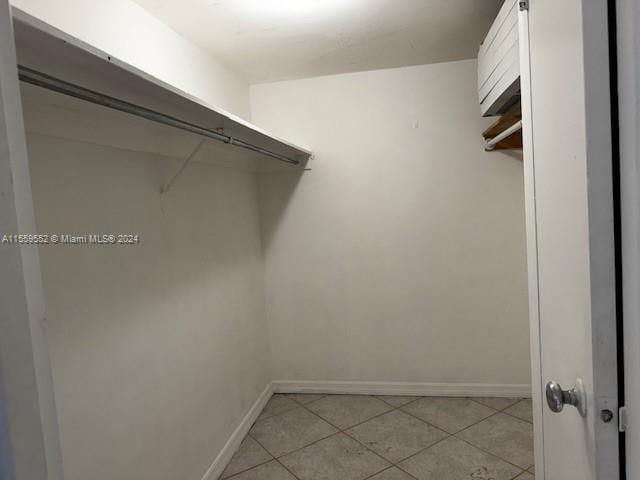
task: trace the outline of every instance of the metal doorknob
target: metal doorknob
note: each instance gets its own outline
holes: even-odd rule
[[[552,381],[548,382],[546,386],[546,397],[547,403],[551,411],[558,413],[563,411],[565,405],[569,405],[577,408],[581,415],[586,416],[586,406],[584,390],[581,380],[577,380],[576,385],[572,390],[563,390],[559,383]]]

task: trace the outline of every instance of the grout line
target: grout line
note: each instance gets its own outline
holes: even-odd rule
[[[388,467],[380,471],[366,477],[362,480],[368,480],[391,469],[395,467],[394,466],[393,464]]]
[[[524,474],[529,472],[527,470],[523,470],[514,477],[513,476],[511,480],[517,480]]]
[[[386,463],[390,464],[388,468],[375,473],[372,476],[376,475],[381,472],[396,465],[389,460],[383,457],[379,454],[368,447],[357,439],[351,436],[346,430],[350,429],[386,414],[399,409],[391,406],[385,402],[382,402],[391,407],[391,409],[356,425],[350,426],[345,429],[342,429],[323,418],[315,412],[314,412],[307,408],[308,411],[320,419],[331,425],[339,430],[337,434],[341,433],[347,437],[353,440],[357,443],[361,445],[368,451],[380,458]]]
[[[331,434],[316,440],[312,442],[289,452],[283,454],[277,457],[273,457],[277,460],[284,457],[298,452],[308,447],[341,433],[343,433],[339,431],[338,431],[331,433]]]
[[[289,399],[295,404],[294,406],[290,408],[286,408],[286,409],[265,417],[260,418],[260,415],[264,412],[264,408],[263,410],[258,417],[254,423],[256,423],[259,421],[263,421],[283,414],[293,410],[300,407],[301,405],[293,399]],[[265,409],[268,404],[274,397],[274,396],[279,394],[272,394],[272,395],[265,405]]]
[[[452,434],[403,409],[412,403],[424,398],[434,398],[420,396],[400,406],[395,406],[388,403],[374,395],[361,395],[378,399],[387,405],[390,409],[356,424],[349,426],[344,429],[332,423],[306,406],[322,400],[331,395],[325,395],[313,401],[304,404],[292,398],[290,399],[299,406],[271,416],[264,419],[273,418],[300,408],[305,410],[337,430],[331,434],[303,446],[292,451],[276,457],[250,433],[247,434],[270,455],[272,459],[237,473],[224,480],[232,480],[235,476],[275,460],[298,480],[300,479],[279,460],[285,456],[290,455],[336,435],[343,434],[360,445],[368,451],[390,464],[388,467],[365,478],[366,480],[394,467],[413,478],[415,477],[398,465],[432,448],[444,441],[453,438],[461,441],[520,470],[512,480],[525,473],[529,473],[532,466],[527,470],[491,452],[485,450],[457,436],[459,434],[501,413],[527,424],[531,423],[503,411],[526,399],[521,398],[519,401],[500,410],[488,406],[474,400],[470,397],[438,397],[442,398],[466,398],[493,411],[492,414]],[[413,454],[395,463],[383,457],[346,431],[395,411],[400,411],[445,434],[445,437]]]
[[[415,415],[413,413],[402,410],[400,410],[404,413],[412,417],[425,423],[431,427],[436,429],[450,436],[455,434],[450,433],[442,428],[435,425],[427,421],[422,418]]]
[[[526,472],[526,468],[521,467],[515,464],[508,460],[503,458],[496,454],[488,451],[462,438],[458,437],[458,435],[467,430],[483,422],[488,419],[504,413],[505,412],[500,411],[496,411],[496,412],[481,420],[451,435],[456,438],[474,447],[507,463]],[[507,414],[506,415],[521,421],[524,423],[529,423]]]
[[[226,477],[220,477],[220,480],[231,480],[235,477],[246,472],[264,465],[273,461],[277,459],[272,457],[268,460],[252,466],[243,470],[237,472],[230,476]],[[268,451],[267,454],[271,455]]]
[[[397,467],[404,471],[405,471],[401,466],[400,468],[400,463],[402,463],[418,455],[447,440],[453,437],[453,435],[447,434],[447,436],[439,440],[433,444],[429,446],[424,448],[417,452],[407,457],[396,464],[394,465]],[[404,472],[407,473],[409,472]]]
[[[497,411],[502,412],[507,409],[510,408],[519,403],[525,399],[521,397],[504,397],[507,398],[511,398],[517,401],[510,405],[501,409],[489,406],[475,399],[480,398],[484,398],[482,397],[463,397],[468,399],[485,407],[490,408]],[[486,398],[492,398],[490,397],[483,397]],[[496,397],[499,398],[501,397]]]
[[[229,477],[221,477],[221,480],[231,480],[238,475],[271,462],[271,461],[276,460],[274,456],[256,439],[251,435],[250,430],[246,435],[243,441],[248,437],[255,441],[271,458],[269,460],[260,463],[248,468],[235,473]],[[227,465],[225,469],[229,466]],[[234,456],[235,458],[235,453]]]
[[[528,424],[529,425],[533,425],[533,423],[509,413],[505,411],[501,411],[498,413],[501,413],[515,419]]]
[[[415,401],[419,399],[424,397],[419,396],[399,395],[374,395],[372,396],[384,402],[395,409],[398,409]],[[383,398],[388,396],[401,397],[408,397],[412,399],[403,404],[398,406],[392,404]]]
[[[470,442],[456,436],[454,437],[461,441],[462,441],[475,448],[502,461],[522,471],[517,475],[519,475],[525,471],[526,471],[526,468],[524,468],[511,462],[511,461],[505,459],[499,456],[494,453],[490,452],[471,443]]]
[[[280,465],[295,478],[295,479],[300,480],[299,477],[278,459],[275,459],[276,462]]]
[[[452,435],[445,431],[427,422],[422,419],[401,410],[401,408],[420,399],[426,397],[415,397],[417,398],[399,407],[395,407],[388,404],[392,409],[353,426],[350,426],[345,429],[341,429],[316,413],[308,409],[310,412],[322,420],[339,429],[338,433],[342,433],[355,441],[361,445],[367,450],[391,464],[389,468],[396,467],[408,475],[412,478],[416,478],[397,465],[399,463],[432,447],[444,440],[451,437]],[[350,435],[346,430],[351,429],[394,411],[399,411],[408,415],[445,434],[445,437],[429,446],[404,459],[399,462],[393,462],[383,457],[376,452],[372,450],[366,445]],[[371,476],[373,476],[382,472],[377,472]]]
[[[294,394],[288,393],[290,394],[284,393],[277,393],[273,395],[281,395],[285,396],[295,402],[301,406],[305,406],[306,404],[310,404],[318,401],[321,400],[327,396],[327,394]],[[301,401],[297,400],[294,398],[289,397],[289,395],[318,395],[321,397],[316,399],[309,402],[303,403]]]
[[[295,479],[300,480],[298,476],[297,476],[284,465],[279,459],[274,456],[267,450],[265,446],[256,439],[254,438],[255,441],[268,453],[274,458],[268,462],[275,461],[279,464],[292,475]],[[252,467],[255,468],[257,467]]]
[[[372,453],[383,460],[385,462],[389,464],[389,468],[396,465],[395,464],[395,463],[385,458],[376,452],[367,447],[366,445],[350,435],[345,431],[341,432],[341,433],[352,440],[361,445],[368,451]],[[379,473],[381,472],[376,472]]]
[[[451,434],[455,436],[483,422],[488,419],[493,417],[501,413],[500,411],[494,411],[493,413],[487,416],[482,419],[467,426]]]

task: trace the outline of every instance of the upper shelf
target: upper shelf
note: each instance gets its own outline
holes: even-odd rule
[[[286,163],[227,144],[215,145],[213,152],[251,164],[250,170],[265,171],[303,168],[311,155],[311,151],[274,136],[242,119],[221,109],[212,106],[160,80],[37,19],[14,7],[13,11],[17,56],[20,65],[84,88],[214,131],[297,161],[298,165]],[[139,126],[150,123],[145,120],[126,118],[131,116],[124,113],[116,112],[73,98],[67,97],[32,86],[25,86],[23,90],[25,117],[29,117],[28,108],[41,110],[45,104],[70,112],[69,119],[72,123],[74,114],[97,115],[117,121],[112,123],[127,122]],[[64,128],[51,122],[40,121],[40,125],[48,129]],[[163,131],[169,135],[170,127],[161,126],[154,132]],[[167,153],[171,156],[171,147]]]

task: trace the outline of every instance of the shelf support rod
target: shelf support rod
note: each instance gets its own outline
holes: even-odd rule
[[[164,194],[168,192],[173,184],[182,173],[197,154],[205,143],[207,139],[202,139],[195,148],[192,152],[183,162],[173,177],[169,181],[161,190],[160,193]]]
[[[522,119],[511,126],[495,137],[491,139],[487,139],[485,142],[485,151],[492,151],[499,142],[508,137],[519,130],[521,130],[523,126],[522,123]]]
[[[99,105],[143,118],[155,122],[228,144],[252,151],[288,164],[299,165],[300,161],[235,138],[225,135],[214,130],[196,125],[174,117],[122,100],[79,86],[18,64],[19,77],[20,81]]]

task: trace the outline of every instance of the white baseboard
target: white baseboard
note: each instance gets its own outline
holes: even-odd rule
[[[273,393],[273,385],[271,382],[263,391],[234,431],[218,455],[202,478],[202,480],[217,480],[221,475],[235,453],[251,427],[263,409]]]
[[[309,393],[342,394],[388,395],[429,396],[488,397],[521,397],[526,398],[531,397],[531,384],[498,384],[432,383],[397,382],[360,382],[330,381],[303,381],[277,380],[272,383],[274,393]]]

